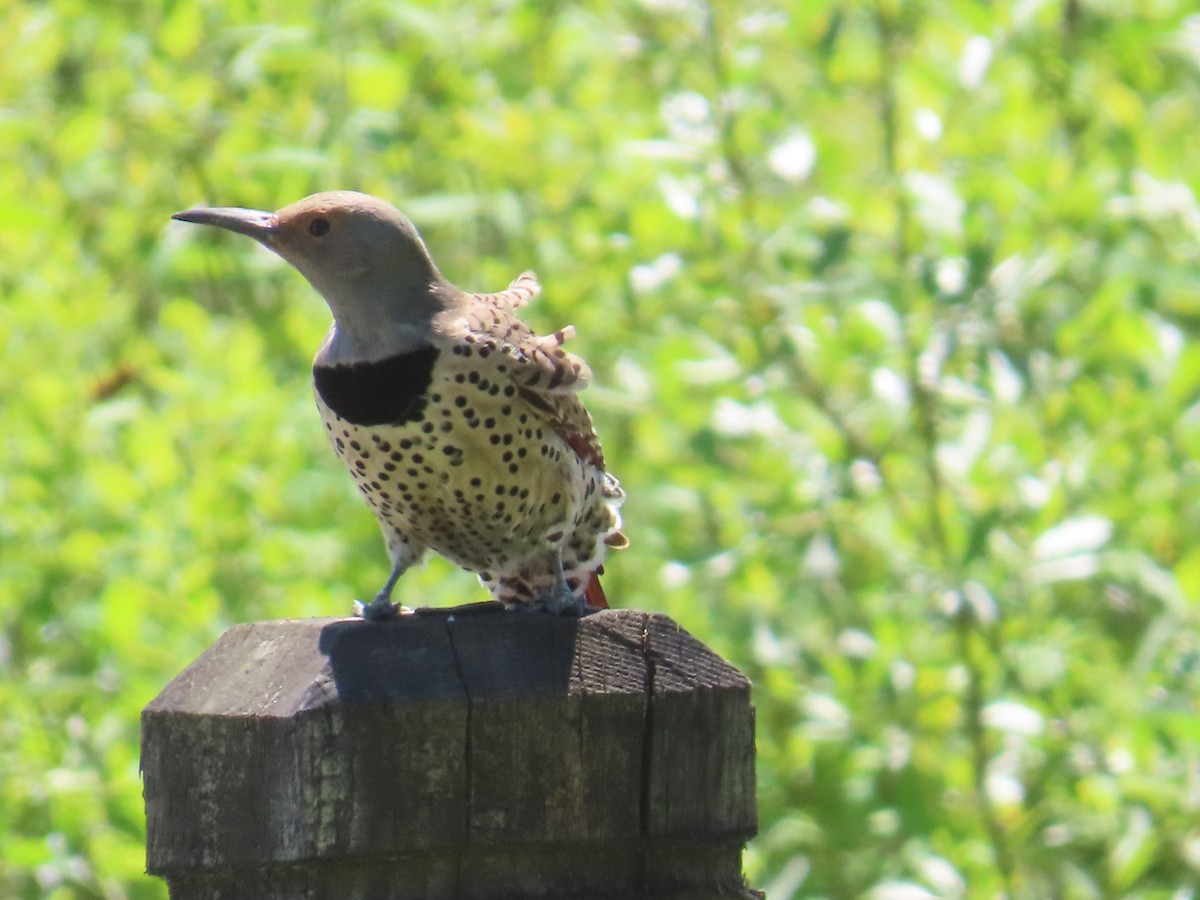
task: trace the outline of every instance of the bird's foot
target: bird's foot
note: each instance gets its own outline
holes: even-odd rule
[[[365,604],[358,600],[354,600],[354,615],[366,621],[384,621],[412,613],[412,609],[393,603],[387,595],[380,593],[369,603]]]
[[[577,597],[565,583],[560,583],[528,603],[523,604],[521,608],[531,612],[545,612],[555,615],[581,617],[594,610],[588,606],[585,600],[582,596]]]

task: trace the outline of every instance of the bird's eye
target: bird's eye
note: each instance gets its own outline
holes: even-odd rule
[[[323,217],[317,217],[312,220],[308,226],[308,230],[311,235],[315,237],[320,237],[328,233],[331,227],[329,220]]]

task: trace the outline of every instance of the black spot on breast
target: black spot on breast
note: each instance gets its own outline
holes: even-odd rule
[[[429,347],[373,362],[330,366],[316,365],[313,370],[316,389],[323,402],[340,417],[357,425],[402,424],[420,419],[427,401],[426,392],[431,382],[431,373],[439,352],[435,348]]]

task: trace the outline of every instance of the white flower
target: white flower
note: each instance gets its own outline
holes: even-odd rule
[[[993,54],[993,48],[991,40],[981,35],[977,35],[970,38],[965,45],[959,67],[959,79],[963,86],[969,89],[973,89],[979,86],[990,65]]]
[[[768,155],[768,165],[772,172],[785,181],[799,182],[809,178],[816,160],[816,147],[808,133],[801,129],[795,129],[787,134],[783,139],[772,148]]]

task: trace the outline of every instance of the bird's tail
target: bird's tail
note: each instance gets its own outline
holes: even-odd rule
[[[584,593],[585,600],[588,605],[597,609],[608,609],[609,605],[599,579],[599,572],[593,572]]]

